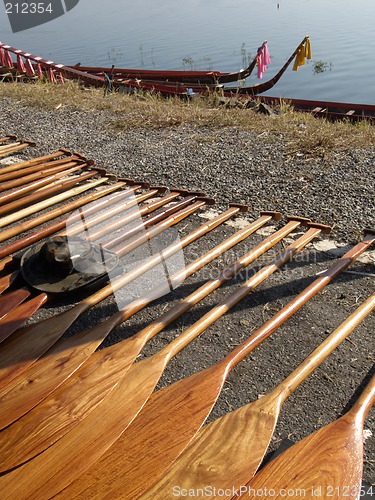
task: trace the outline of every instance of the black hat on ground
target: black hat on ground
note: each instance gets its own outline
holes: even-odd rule
[[[87,285],[106,275],[116,267],[119,261],[118,255],[100,245],[76,236],[60,236],[35,244],[24,253],[21,260],[21,271],[24,279],[31,286],[42,291],[54,293],[63,293],[72,291]]]

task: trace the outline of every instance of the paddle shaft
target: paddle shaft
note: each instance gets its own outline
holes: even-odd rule
[[[22,144],[22,141],[14,140],[16,141],[9,144],[1,145],[0,148],[0,152],[1,152],[7,149],[18,146],[20,144]]]
[[[179,210],[180,210],[189,205],[198,197],[194,196],[187,196],[181,200],[170,205],[166,208],[158,210],[155,214],[149,216],[132,227],[126,227],[120,232],[113,236],[110,241],[110,246],[115,247],[120,243],[141,232],[140,238],[144,241],[153,238],[148,233],[142,232],[144,229],[154,226],[157,235],[157,224]],[[111,225],[111,232],[115,229],[121,228],[126,224],[130,222],[141,218],[140,210],[136,209],[120,220],[114,221]],[[108,233],[108,228],[104,227],[92,233],[91,237],[97,239]],[[117,248],[116,252],[120,255],[124,252],[128,253],[127,246],[123,247]],[[166,203],[177,196],[173,192],[172,196],[168,195],[164,198],[167,198]],[[160,200],[158,200],[158,204],[160,204]],[[126,241],[126,245],[130,242]],[[121,248],[127,248],[124,250]]]
[[[291,259],[294,254],[304,247],[321,233],[321,229],[313,227],[309,229],[306,233],[291,244],[271,263],[265,266],[255,274],[236,290],[218,304],[196,322],[192,326],[185,330],[183,334],[177,337],[167,346],[156,354],[156,356],[163,357],[169,360],[179,352],[194,339],[222,316],[274,272]],[[225,274],[219,277],[224,281]],[[300,223],[294,222],[296,228]]]
[[[24,222],[17,224],[17,226],[1,231],[0,232],[0,242],[4,241],[36,227],[74,210],[114,192],[125,186],[125,182],[120,181],[116,183],[101,187],[96,189],[91,193],[85,195],[77,199]],[[82,185],[82,190],[79,194],[80,194],[92,187],[96,187],[105,182],[102,178],[95,181],[91,181],[91,186],[84,190]],[[0,262],[0,269],[4,269],[4,263]]]
[[[64,156],[72,156],[71,152],[65,149],[62,149],[50,154],[42,156],[29,160],[21,162],[17,162],[0,168],[0,174],[16,171],[30,166],[40,164],[44,164],[59,157]]]
[[[10,140],[16,140],[17,137],[13,135],[8,135],[0,138],[0,143],[6,142]]]
[[[31,182],[20,187],[9,190],[7,193],[2,193],[0,199],[0,204],[3,205],[20,199],[25,197],[25,195],[31,192],[40,192],[41,188],[50,186],[54,185],[57,180],[62,178],[82,168],[81,164],[79,165],[67,170],[64,170],[58,173],[53,174],[35,181]]]
[[[32,215],[37,212],[58,203],[94,188],[108,181],[108,177],[103,177],[96,180],[92,180],[80,186],[73,188],[66,192],[34,205],[32,210],[21,210],[16,213],[12,219],[8,218],[6,223],[16,222],[29,215]],[[11,237],[15,236],[26,230],[37,226],[57,216],[72,210],[65,205],[51,211],[19,224],[15,226],[0,232],[0,242],[5,241]],[[69,206],[81,206],[81,200],[76,200]],[[92,199],[103,196],[103,193],[92,193]],[[108,186],[109,192],[118,188],[118,184],[117,187],[112,186]],[[5,223],[4,218],[1,222]]]
[[[172,192],[168,194],[142,206],[135,210],[131,211],[119,220],[114,222],[111,227],[111,231],[118,229],[123,227],[125,223],[129,223],[143,216],[148,214],[172,201],[180,195],[178,192]],[[105,226],[90,234],[90,237],[96,239],[97,239],[105,235],[108,231]],[[127,207],[129,209],[138,205],[140,202],[133,202],[136,200],[132,200]],[[185,199],[182,203],[181,208],[186,204],[188,204]],[[129,227],[127,230],[128,231],[130,236],[133,230],[133,226],[130,231]],[[113,240],[113,246],[119,241],[121,241],[121,237],[118,241]],[[141,225],[139,229],[142,229]]]
[[[324,361],[343,340],[347,338],[360,322],[374,310],[375,306],[375,292],[370,297],[357,308],[342,324],[323,341],[317,349],[316,349],[276,388],[271,392],[275,396],[278,394],[282,402],[311,374],[316,367]],[[363,404],[362,397],[358,401],[359,407]],[[362,406],[368,408],[366,404]],[[363,396],[365,400],[367,398]]]
[[[86,218],[92,214],[104,209],[108,207],[108,213],[112,215],[109,207],[114,204],[116,204],[124,198],[126,198],[139,188],[140,185],[136,184],[125,190],[114,194],[108,195],[103,198],[96,199],[90,203],[91,195],[87,197],[89,201],[86,205],[83,200],[84,209],[77,207],[79,209],[78,213],[65,216],[65,217],[48,225],[13,242],[0,248],[0,258],[5,257],[38,241],[45,237],[49,236],[66,227],[67,222],[73,223],[79,220],[82,220],[82,213]],[[136,200],[140,202],[145,200],[149,196],[141,195],[141,197]],[[118,189],[124,186],[124,183],[120,183],[117,188]],[[101,222],[100,218],[97,222]],[[11,259],[6,262],[8,263]],[[112,189],[110,193],[114,190]]]
[[[228,366],[229,370],[237,364],[256,346],[266,337],[268,336],[295,313],[309,300],[346,268],[361,254],[375,242],[375,232],[367,232],[363,240],[347,252],[332,266],[316,279],[312,283],[259,328],[253,333],[249,339],[238,347],[222,360],[223,365]]]
[[[75,235],[87,230],[109,220],[116,215],[120,214],[129,209],[158,194],[158,190],[154,189],[135,196],[135,191],[141,188],[141,185],[135,184],[121,194],[124,195],[121,200],[113,200],[108,207],[104,206],[105,210],[99,211],[98,207],[92,210],[90,206],[81,209],[65,218],[63,231],[58,232],[55,236]],[[113,231],[116,227],[111,225],[107,232]],[[149,212],[142,212],[140,208],[140,215],[142,216]],[[96,239],[90,232],[90,240]],[[59,222],[50,225],[56,227]],[[153,205],[153,201],[145,206]],[[127,218],[125,222],[129,222]],[[91,212],[94,215],[90,216]]]
[[[5,173],[0,168],[0,190],[3,191],[20,186],[44,178],[48,176],[65,170],[78,165],[78,164],[89,165],[89,163],[80,158],[74,156],[70,156],[42,164],[35,165],[21,169],[15,169],[12,171]]]
[[[25,142],[18,142],[14,143],[7,148],[4,147],[6,146],[0,146],[0,150],[0,157],[19,151],[29,146],[35,146],[35,143],[33,143],[29,141]],[[3,149],[1,149],[1,148],[5,148]]]
[[[66,179],[55,182],[50,186],[46,186],[42,189],[36,191],[21,198],[0,206],[0,216],[13,211],[17,210],[26,205],[28,205],[38,200],[48,198],[48,197],[57,193],[62,192],[79,183],[87,179],[94,177],[97,173],[94,169],[79,175],[71,176]],[[82,166],[78,166],[66,171],[66,175],[70,175],[78,170],[82,170]]]
[[[373,375],[370,381],[358,399],[349,412],[346,413],[346,419],[350,419],[355,420],[357,426],[363,427],[366,418],[370,410],[375,402],[375,375]]]
[[[72,190],[69,190],[41,201],[29,207],[19,210],[15,213],[0,218],[0,228],[18,221],[25,217],[35,214],[39,211],[65,200],[74,194]],[[68,187],[83,181],[88,180],[98,174],[98,172],[94,170],[87,172],[82,174],[78,176],[73,180],[65,181]],[[75,188],[79,191],[81,188],[86,186],[86,184]],[[108,180],[108,177],[103,177],[102,179]]]

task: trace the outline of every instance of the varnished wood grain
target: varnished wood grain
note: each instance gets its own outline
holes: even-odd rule
[[[336,500],[347,498],[354,500],[359,497],[362,479],[363,461],[363,430],[364,418],[375,401],[375,374],[361,397],[349,412],[337,420],[321,428],[289,448],[266,466],[249,482],[247,486],[256,490],[266,489],[276,491],[272,498],[286,498],[282,496],[284,490],[300,490],[306,492],[306,498],[332,498]]]
[[[101,498],[112,498],[126,491],[127,498],[136,498],[153,485],[183,452],[199,430],[215,402],[234,359],[237,360],[268,335],[275,331],[281,323],[276,319],[287,318],[327,284],[372,244],[375,240],[374,234],[367,234],[363,241],[350,250],[329,269],[298,295],[248,338],[246,342],[238,347],[218,364],[171,385],[153,394],[134,421],[101,459],[61,494],[61,498],[68,498],[78,494],[95,498],[100,490]]]
[[[4,319],[0,321],[0,342],[2,342],[6,339],[13,333],[37,310],[47,301],[47,295],[43,293],[34,297],[20,305],[7,315]]]
[[[20,289],[10,292],[4,295],[0,296],[0,321],[7,316],[10,312],[27,299],[30,295],[30,291],[26,288],[20,288]]]
[[[217,491],[234,488],[238,489],[249,481],[256,472],[262,461],[269,445],[277,422],[281,406],[285,400],[295,389],[355,328],[360,322],[374,310],[375,306],[375,293],[365,301],[336,329],[280,384],[270,393],[262,398],[224,416],[202,428],[190,445],[159,482],[152,487],[141,499],[164,499],[166,494],[172,494],[171,485],[179,485],[179,487],[196,491],[209,485]],[[221,496],[211,495],[214,499]]]

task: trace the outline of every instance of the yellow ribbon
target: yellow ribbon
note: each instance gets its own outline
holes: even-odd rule
[[[293,67],[293,71],[298,71],[299,66],[301,66],[305,64],[305,59],[311,59],[312,54],[311,53],[311,46],[309,37],[306,37],[306,39],[304,43],[302,43],[298,49],[294,63]]]

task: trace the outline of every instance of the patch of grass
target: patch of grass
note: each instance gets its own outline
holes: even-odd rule
[[[215,94],[209,97],[186,102],[178,98],[163,98],[155,94],[145,93],[134,95],[114,93],[104,98],[102,89],[82,88],[75,82],[68,81],[63,85],[54,85],[47,83],[22,84],[18,83],[0,83],[0,95],[22,102],[26,105],[56,112],[69,108],[91,111],[108,111],[108,129],[118,133],[134,128],[165,128],[187,126],[193,129],[206,128],[211,129],[213,134],[219,134],[222,127],[229,127],[252,131],[271,141],[278,140],[284,141],[291,156],[295,156],[328,158],[336,152],[365,147],[375,144],[375,127],[366,121],[360,122],[356,125],[343,121],[332,123],[322,118],[316,118],[308,113],[296,112],[288,103],[280,102],[276,115],[268,116],[249,109],[225,107],[219,104],[220,96]]]

